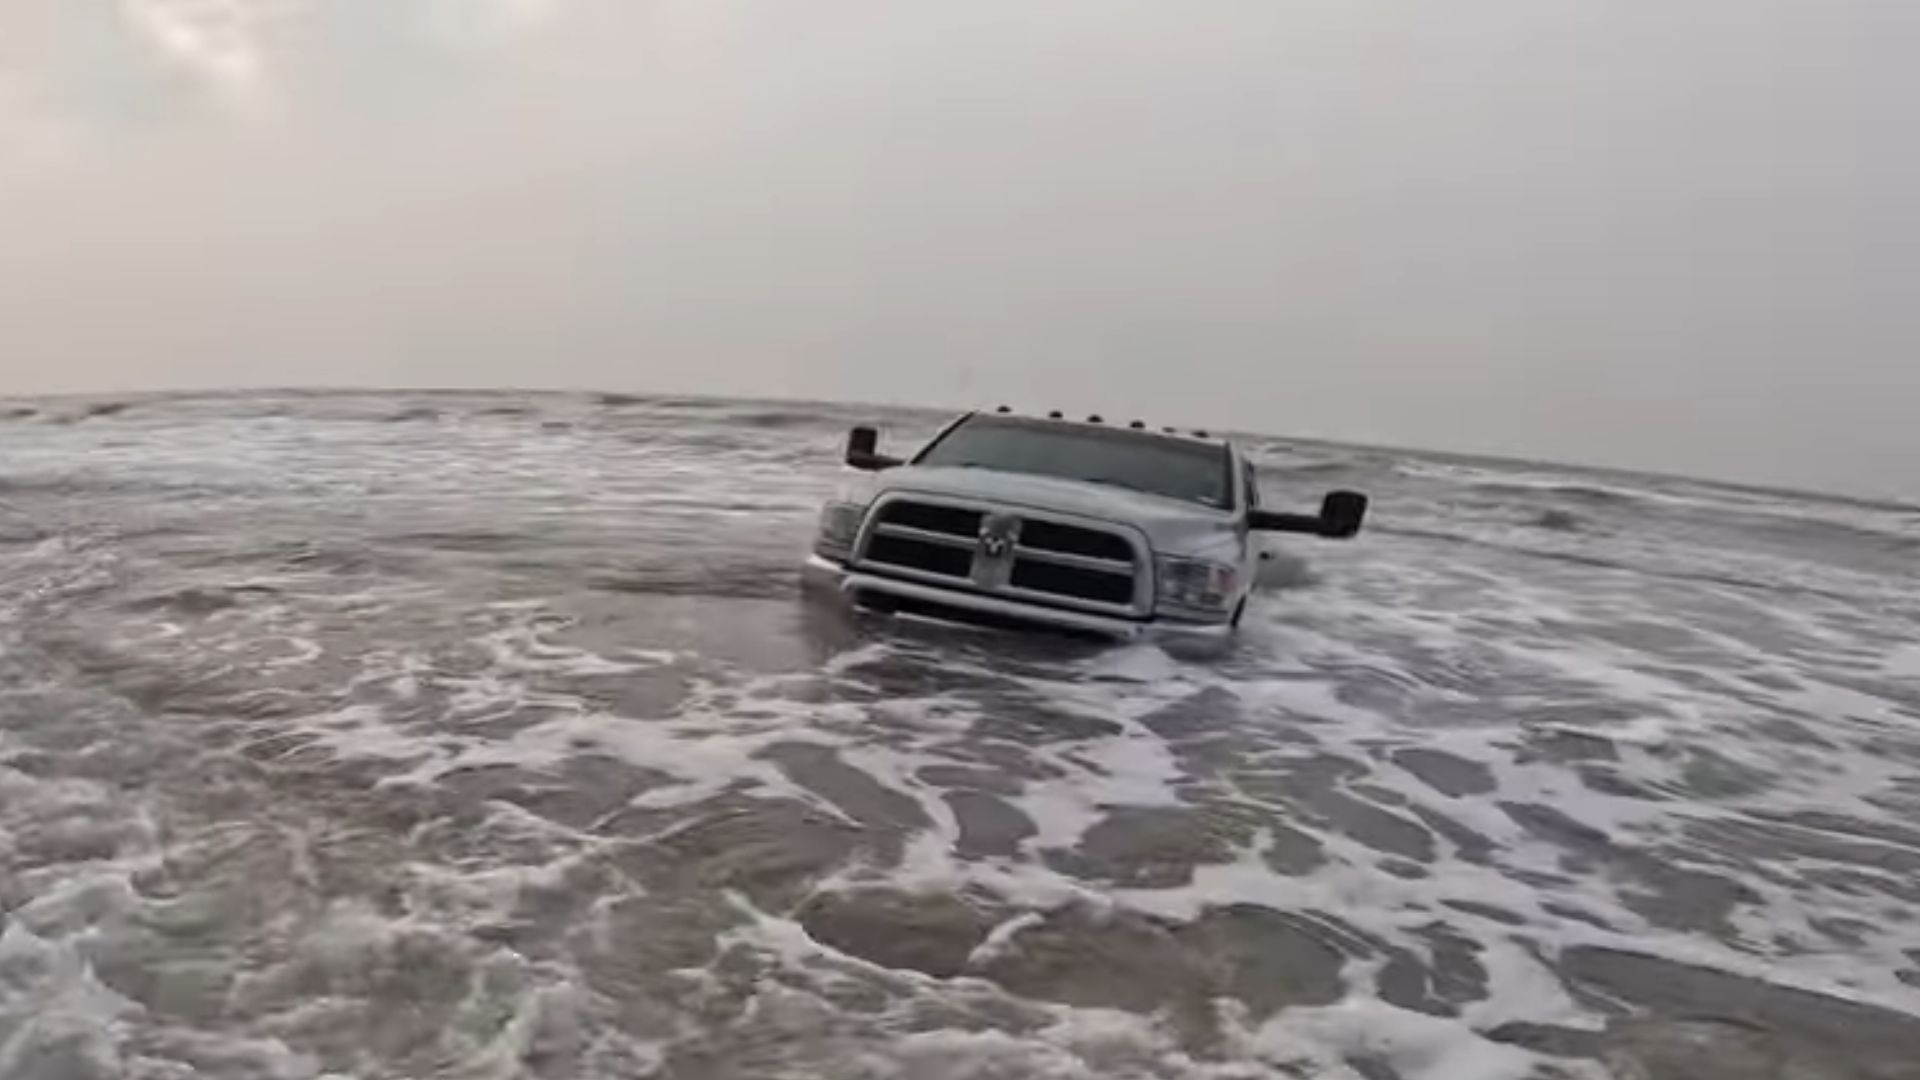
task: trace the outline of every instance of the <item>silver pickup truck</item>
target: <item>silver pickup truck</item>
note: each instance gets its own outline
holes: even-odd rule
[[[1232,443],[1197,432],[1150,431],[1143,425],[1016,415],[1002,410],[961,415],[909,460],[882,456],[872,427],[852,429],[845,462],[862,473],[825,506],[804,580],[862,607],[972,622],[1034,624],[1119,638],[1166,631],[1224,636],[1239,624],[1262,556],[1258,532],[1290,532],[1344,540],[1359,533],[1369,500],[1354,491],[1329,494],[1317,516],[1262,510],[1253,466]]]

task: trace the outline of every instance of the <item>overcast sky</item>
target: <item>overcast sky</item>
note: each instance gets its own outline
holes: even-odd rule
[[[1095,409],[1162,420],[1911,494],[1920,486],[1920,1],[1895,0],[0,0],[0,393],[287,385],[555,386]]]

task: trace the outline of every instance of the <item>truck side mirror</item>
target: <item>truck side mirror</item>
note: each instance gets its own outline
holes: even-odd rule
[[[878,431],[870,426],[858,426],[851,429],[848,437],[844,462],[851,467],[866,471],[878,471],[902,465],[903,460],[877,454]]]
[[[1349,491],[1336,491],[1326,496],[1319,515],[1315,516],[1259,510],[1252,511],[1249,518],[1249,526],[1255,530],[1308,534],[1330,539],[1348,539],[1360,533],[1369,505],[1369,498],[1363,494]]]
[[[1369,498],[1363,494],[1351,491],[1336,491],[1327,495],[1323,501],[1320,517],[1321,527],[1319,535],[1331,539],[1350,539],[1360,532],[1369,507]]]

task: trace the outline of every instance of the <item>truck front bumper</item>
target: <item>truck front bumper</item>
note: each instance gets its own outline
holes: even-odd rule
[[[850,605],[879,601],[938,618],[964,622],[969,617],[994,621],[1010,621],[1122,640],[1162,637],[1220,639],[1233,633],[1229,623],[1197,623],[1159,619],[1139,621],[1050,607],[901,580],[858,571],[818,555],[811,555],[803,569],[803,583],[813,591],[829,594]]]

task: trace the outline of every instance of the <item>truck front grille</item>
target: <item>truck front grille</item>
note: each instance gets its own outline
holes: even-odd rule
[[[1022,526],[1020,536],[1022,546],[1033,550],[1077,555],[1120,562],[1131,562],[1135,556],[1133,546],[1123,537],[1113,533],[1044,521],[1026,521]]]
[[[896,498],[881,504],[870,525],[859,562],[866,568],[1035,603],[1122,615],[1146,615],[1148,591],[1144,566],[1136,543],[1118,529],[1073,523],[1027,511]]]
[[[966,539],[970,544],[978,537],[984,514],[979,510],[916,502],[892,502],[883,509],[881,520],[885,523],[934,532]]]
[[[887,564],[966,580],[972,574],[973,550],[902,536],[881,534],[875,536],[869,544],[866,555],[867,561]]]
[[[1021,558],[1016,560],[1010,579],[1012,586],[1029,591],[1064,596],[1079,597],[1117,605],[1131,604],[1134,593],[1134,583],[1131,575],[1059,565],[1034,559]]]

